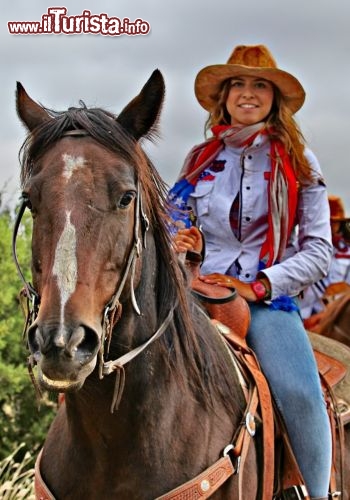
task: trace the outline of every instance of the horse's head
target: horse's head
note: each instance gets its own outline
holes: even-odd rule
[[[30,132],[22,151],[23,161],[22,172],[23,198],[33,215],[32,260],[33,287],[40,301],[37,317],[28,330],[28,344],[33,357],[38,364],[40,381],[45,387],[62,391],[79,388],[94,369],[103,341],[105,317],[110,309],[131,298],[140,276],[140,260],[138,256],[143,235],[144,216],[141,198],[142,191],[147,195],[141,176],[147,177],[147,160],[138,144],[138,140],[150,134],[160,112],[164,93],[164,83],[160,72],[156,70],[138,95],[124,109],[117,118],[108,112],[97,109],[73,108],[61,113],[52,112],[35,103],[19,83],[17,87],[17,109],[20,118]]]

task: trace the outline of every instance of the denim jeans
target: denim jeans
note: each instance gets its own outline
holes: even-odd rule
[[[293,450],[310,496],[315,497],[327,497],[328,493],[331,464],[332,447],[330,426],[313,351],[298,311],[291,311],[273,310],[264,304],[250,303],[251,323],[247,337],[247,343],[255,351],[263,372],[268,380],[272,394],[284,420]]]

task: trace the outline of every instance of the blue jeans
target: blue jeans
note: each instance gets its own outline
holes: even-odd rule
[[[310,497],[327,497],[328,493],[331,464],[332,447],[330,426],[313,351],[298,311],[291,311],[273,310],[264,304],[250,303],[251,323],[247,337],[247,343],[255,351],[263,372],[269,383],[272,394],[285,422],[292,448],[305,481]]]

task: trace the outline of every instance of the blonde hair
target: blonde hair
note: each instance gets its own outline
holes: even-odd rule
[[[273,84],[274,94],[274,99],[271,111],[266,120],[266,127],[269,131],[269,138],[279,140],[284,146],[289,156],[297,178],[300,183],[304,183],[314,182],[310,165],[304,155],[305,143],[304,137],[298,125],[293,117],[293,113],[288,107],[285,99],[277,87]],[[231,85],[231,78],[224,81],[217,95],[216,104],[215,108],[210,113],[205,125],[206,134],[214,125],[231,125],[231,117],[228,112],[226,106],[227,99]]]

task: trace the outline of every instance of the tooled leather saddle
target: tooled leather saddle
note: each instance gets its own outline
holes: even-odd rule
[[[228,344],[246,378],[250,379],[258,387],[260,415],[262,421],[264,450],[263,457],[265,464],[263,472],[263,498],[284,498],[308,498],[303,479],[290,446],[286,431],[273,403],[270,392],[253,352],[246,344],[245,339],[250,324],[250,311],[247,302],[234,290],[219,286],[207,284],[199,280],[194,273],[191,285],[192,293],[201,303],[219,332]],[[330,486],[330,490],[333,499],[340,496],[336,483],[335,467],[336,461],[342,455],[343,439],[343,426],[350,421],[350,408],[340,411],[345,406],[338,401],[334,390],[347,374],[347,368],[341,361],[314,348],[314,352],[327,405],[333,436],[333,462]],[[280,460],[276,461],[273,451],[279,436],[280,445],[279,458],[283,458],[283,466]],[[274,493],[272,494],[271,485],[274,485]],[[271,467],[271,460],[276,464]]]

